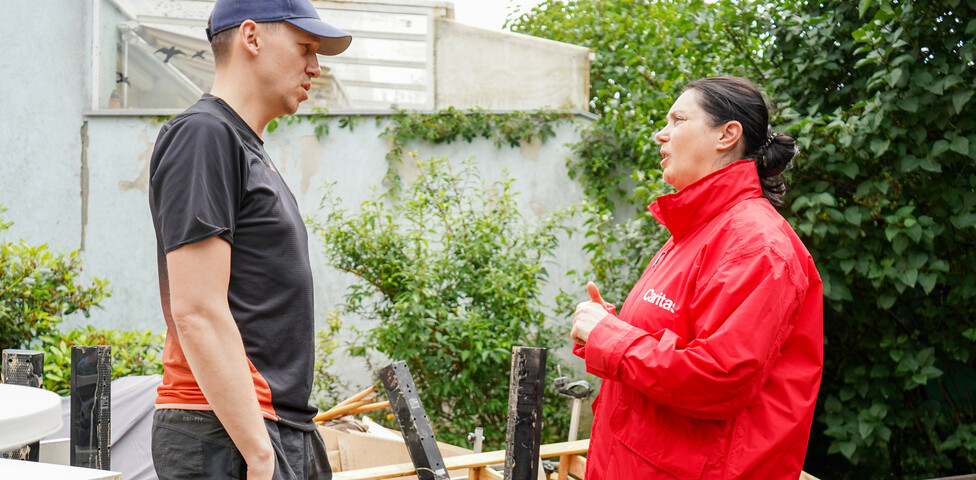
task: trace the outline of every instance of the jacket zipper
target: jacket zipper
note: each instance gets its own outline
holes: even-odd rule
[[[651,266],[651,268],[655,268],[657,264],[667,256],[674,247],[673,243],[671,244],[667,250],[662,251],[658,256],[653,262]]]

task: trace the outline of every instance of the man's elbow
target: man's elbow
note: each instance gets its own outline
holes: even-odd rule
[[[170,314],[174,325],[181,338],[185,338],[187,334],[192,335],[213,328],[214,320],[216,315],[213,309],[199,303],[189,302],[171,302]]]

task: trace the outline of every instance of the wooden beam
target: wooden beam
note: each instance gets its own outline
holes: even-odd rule
[[[572,455],[570,458],[570,463],[569,474],[581,480],[585,480],[586,462],[586,458],[582,456],[578,455]]]
[[[571,455],[566,454],[559,457],[559,464],[557,472],[557,480],[568,480],[568,476],[571,460]]]
[[[400,464],[341,472],[336,472],[332,475],[335,480],[379,480],[400,477],[416,473],[413,464],[409,463]],[[504,462],[505,450],[497,450],[488,452],[444,458],[445,467],[449,470],[464,469],[473,469]],[[578,454],[587,452],[589,444],[589,439],[543,445],[540,448],[540,458],[549,458],[569,454]]]
[[[482,467],[477,467],[468,469],[468,480],[504,480],[504,476],[488,466],[484,466]]]

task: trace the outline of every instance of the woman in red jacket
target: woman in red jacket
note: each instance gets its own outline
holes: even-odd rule
[[[592,301],[581,303],[575,311],[571,336],[589,372],[604,379],[596,402],[586,476],[587,480],[616,479],[716,479],[797,480],[801,473],[821,376],[823,353],[822,312],[822,283],[811,256],[784,218],[774,209],[786,189],[780,176],[797,154],[794,139],[770,132],[766,100],[748,80],[731,77],[701,79],[688,85],[669,111],[667,126],[655,135],[661,146],[663,178],[678,191],[658,198],[648,210],[673,234],[647,267],[616,316],[592,283],[587,286]]]

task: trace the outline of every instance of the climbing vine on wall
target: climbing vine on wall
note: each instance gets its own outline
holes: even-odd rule
[[[447,144],[460,140],[470,142],[480,137],[490,140],[499,148],[505,145],[517,147],[523,143],[538,140],[544,142],[555,135],[555,128],[559,123],[572,120],[574,116],[572,112],[564,110],[537,110],[522,112],[497,113],[478,108],[465,110],[449,107],[433,113],[418,113],[396,108],[391,116],[376,116],[377,125],[387,124],[379,136],[390,139],[392,146],[387,158],[391,161],[398,161],[403,157],[406,144],[414,140],[420,140],[435,144]],[[313,125],[316,137],[321,140],[329,134],[329,121],[331,117],[326,109],[316,109],[310,114],[282,116],[271,121],[266,128],[271,133],[281,126],[307,122]],[[366,118],[362,115],[339,116],[337,121],[339,128],[347,128],[351,131]]]
[[[529,112],[494,113],[481,109],[460,110],[451,107],[432,114],[414,113],[398,109],[380,136],[391,139],[392,146],[387,158],[393,161],[398,161],[404,153],[405,144],[412,140],[421,140],[435,144],[451,143],[458,140],[470,142],[476,138],[482,137],[491,141],[499,148],[507,144],[512,147],[517,147],[522,143],[538,140],[544,142],[555,135],[555,127],[559,122],[571,120],[574,114],[567,111],[537,110]]]

